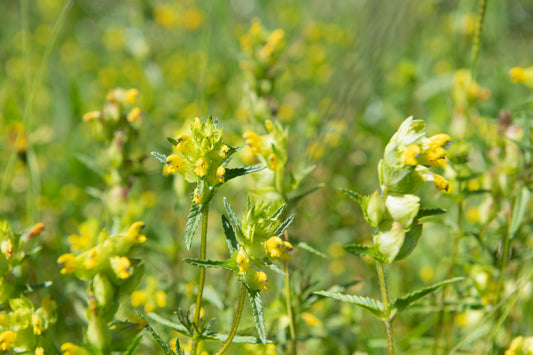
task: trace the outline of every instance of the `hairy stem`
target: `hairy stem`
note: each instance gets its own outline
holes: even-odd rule
[[[241,283],[241,287],[237,310],[235,316],[233,324],[230,333],[228,337],[221,348],[217,351],[216,355],[221,355],[225,353],[225,352],[231,344],[234,337],[235,337],[238,327],[242,313],[243,308],[246,289],[244,283]]]
[[[200,268],[197,297],[196,300],[196,304],[193,319],[194,323],[199,326],[200,317],[204,286],[205,282],[205,268]],[[200,259],[205,260],[206,256],[207,227],[208,223],[209,203],[204,206],[202,213],[202,226],[200,254]],[[196,333],[193,338],[191,349],[191,354],[196,355],[199,341],[200,341],[198,332]]]
[[[391,355],[395,354],[394,347],[393,335],[392,326],[392,322],[390,318],[389,309],[389,300],[388,295],[387,286],[383,263],[379,261],[376,262],[377,267],[379,284],[382,298],[383,304],[385,308],[385,312],[387,317],[384,321],[385,326],[387,334],[388,350],[388,354]]]
[[[285,293],[287,313],[289,320],[289,329],[291,341],[290,348],[290,353],[293,355],[297,354],[296,338],[296,334],[294,316],[292,311],[291,300],[291,296],[289,280],[289,262],[287,259],[285,262]]]

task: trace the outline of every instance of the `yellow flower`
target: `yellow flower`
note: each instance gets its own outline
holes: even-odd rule
[[[220,155],[223,159],[224,158],[228,157],[229,152],[229,148],[228,146],[224,144],[221,148]]]
[[[156,303],[158,307],[166,307],[167,302],[166,293],[163,291],[157,291],[156,294]]]
[[[204,18],[203,20],[203,15],[201,11],[199,9],[195,8],[191,8],[186,10],[185,11],[181,18],[181,25],[186,29],[190,31],[192,31],[197,29],[202,25]]]
[[[420,154],[420,148],[419,146],[415,144],[410,144],[406,149],[404,153],[404,160],[405,164],[414,166],[418,165],[418,163],[416,159]]]
[[[242,251],[242,250],[237,254],[236,261],[239,268],[239,273],[244,273],[248,271],[249,267],[249,263],[246,257]]]
[[[84,267],[88,270],[95,268],[99,263],[100,252],[95,246],[88,251],[87,256],[84,261],[83,263]]]
[[[34,334],[40,335],[44,329],[39,318],[37,314],[34,314],[32,317],[32,322]]]
[[[262,151],[260,145],[260,137],[254,132],[248,131],[243,134],[243,139],[244,137],[246,141],[245,144],[251,149],[253,154],[260,154]]]
[[[272,170],[276,170],[277,168],[277,158],[275,154],[273,153],[271,153],[268,158],[269,164],[269,168]]]
[[[62,344],[61,349],[63,353],[63,355],[84,355],[89,354],[89,352],[83,348],[72,343],[67,342],[67,343]]]
[[[321,326],[322,324],[322,323],[317,317],[312,314],[308,312],[303,312],[301,315],[301,316],[305,323],[309,326]]]
[[[133,241],[137,243],[144,243],[146,240],[146,236],[142,234],[140,234],[141,228],[142,230],[145,226],[144,222],[140,221],[137,221],[131,225],[127,232],[128,237]]]
[[[195,117],[193,121],[193,123],[194,127],[198,128],[201,127],[201,119],[200,121],[199,117]]]
[[[147,297],[144,291],[138,290],[136,291],[134,291],[131,296],[131,303],[133,307],[137,307],[142,305],[146,303],[147,299]]]
[[[127,118],[128,122],[140,122],[142,118],[141,111],[139,107],[135,107],[128,113]]]
[[[437,134],[429,138],[430,142],[431,145],[441,147],[447,145],[451,143],[451,139],[447,134],[441,133],[439,134]]]
[[[443,190],[448,191],[449,185],[448,181],[442,176],[437,174],[434,174],[434,179],[433,181],[435,185],[439,190]]]
[[[205,176],[207,173],[208,165],[206,161],[203,157],[200,157],[196,163],[196,169],[194,170],[195,174],[201,177]]]
[[[203,195],[203,190],[201,194],[199,194],[198,189],[197,187],[196,187],[193,194],[193,199],[191,200],[195,203],[200,203],[202,199]]]
[[[82,119],[84,122],[88,122],[93,120],[98,119],[101,117],[101,112],[99,111],[90,111],[82,116]]]
[[[137,89],[133,88],[126,91],[126,100],[127,102],[132,104],[135,103],[137,97],[139,93]]]
[[[119,257],[118,256],[110,258],[111,265],[114,271],[120,279],[125,279],[131,276],[131,264],[130,260],[126,257]]]
[[[260,290],[261,289],[266,290],[268,289],[267,276],[264,272],[260,271],[256,273],[256,281],[258,282]]]
[[[1,243],[1,250],[7,259],[11,258],[13,253],[13,245],[10,239],[6,240]]]
[[[292,245],[288,242],[283,240],[277,236],[273,236],[267,240],[265,245],[268,253],[270,257],[275,258],[279,258],[284,261],[288,260],[289,258],[288,252],[292,250]]]
[[[44,355],[44,349],[41,347],[37,347],[35,350],[35,355]]]
[[[13,331],[9,330],[5,331],[0,334],[0,350],[5,351],[10,350],[14,342],[16,341],[17,333]]]
[[[520,83],[525,82],[526,78],[526,73],[524,69],[519,67],[512,67],[514,68],[510,69],[509,74],[512,82],[515,83]]]
[[[226,170],[223,166],[219,166],[217,169],[216,174],[216,181],[219,183],[224,183],[225,181],[225,176]]]
[[[75,271],[77,265],[76,258],[73,254],[68,253],[60,256],[57,260],[58,265],[62,268],[60,271],[61,274],[66,274],[71,273]]]
[[[168,156],[166,160],[166,161],[168,168],[168,172],[173,173],[177,173],[182,170],[184,164],[184,160],[178,155],[177,154],[173,154],[169,156]]]

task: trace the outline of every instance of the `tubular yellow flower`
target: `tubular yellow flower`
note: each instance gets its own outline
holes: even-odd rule
[[[83,122],[87,122],[92,121],[101,117],[101,112],[99,111],[90,111],[82,116],[82,118]]]
[[[135,107],[129,112],[127,116],[127,120],[130,122],[140,122],[142,118],[141,111],[139,107]]]
[[[292,250],[292,245],[288,242],[283,240],[277,236],[273,236],[267,240],[265,246],[267,250],[268,255],[273,258],[279,258],[284,261],[288,260],[289,258],[288,252]]]
[[[420,154],[420,149],[419,145],[411,144],[406,149],[404,153],[404,160],[405,164],[414,166],[418,165],[418,163],[416,159]]]
[[[223,166],[219,166],[217,169],[216,174],[216,181],[219,183],[224,183],[225,181],[225,176],[226,170]]]
[[[276,170],[277,168],[277,158],[275,154],[273,153],[271,153],[268,158],[269,164],[269,168],[272,170]]]
[[[524,69],[519,67],[512,67],[514,68],[510,69],[509,74],[512,82],[515,83],[520,83],[525,82],[526,78],[526,74]]]
[[[322,323],[317,317],[312,314],[308,312],[303,312],[301,315],[301,316],[305,323],[309,326],[321,326],[322,324]]]
[[[68,274],[74,272],[76,268],[76,257],[72,254],[67,253],[60,256],[57,260],[58,265],[62,268],[60,271],[61,274]]]
[[[112,267],[114,271],[120,279],[125,279],[131,276],[131,264],[130,260],[126,257],[121,257],[115,256],[117,257],[112,257],[110,261]]]
[[[243,134],[243,138],[247,139],[246,140],[245,144],[250,148],[253,154],[259,154],[262,152],[261,148],[259,144],[260,142],[260,137],[254,132],[248,131]]]
[[[269,133],[273,133],[271,132],[274,130],[274,126],[272,122],[272,121],[267,119],[266,121],[265,119],[265,126]]]
[[[141,228],[142,230],[145,226],[144,222],[140,221],[137,221],[131,225],[127,232],[128,237],[133,241],[137,243],[144,243],[146,240],[146,236],[142,234],[140,234]]]
[[[37,314],[35,314],[32,316],[32,320],[33,330],[34,334],[38,335],[42,334],[42,332],[44,329]]]
[[[13,245],[10,239],[7,240],[2,242],[1,245],[1,249],[7,259],[11,258],[13,253]]]
[[[205,176],[207,173],[208,165],[206,161],[203,157],[200,157],[196,163],[196,168],[194,171],[195,174],[201,177]]]
[[[268,289],[267,276],[264,272],[260,271],[256,273],[256,281],[258,282],[260,290],[261,289],[266,290]]]
[[[177,154],[173,154],[169,156],[168,156],[166,160],[166,161],[168,168],[168,172],[173,173],[177,173],[182,170],[184,164],[184,160],[178,155]]]
[[[435,185],[439,190],[443,190],[448,191],[449,185],[448,181],[442,176],[437,174],[434,174],[434,180],[433,180]]]
[[[244,273],[248,271],[249,267],[249,263],[246,257],[241,250],[240,252],[237,254],[236,261],[238,265],[239,269],[239,273]]]
[[[37,347],[35,350],[35,355],[44,355],[44,349],[41,347]]]
[[[157,291],[155,297],[156,295],[156,303],[158,307],[166,307],[167,302],[166,293],[163,291]]]
[[[451,143],[451,139],[447,134],[441,133],[439,134],[437,134],[429,138],[430,142],[431,145],[441,147],[447,145]]]
[[[198,188],[195,188],[193,195],[193,197],[192,201],[195,203],[200,203],[202,199],[203,195],[203,190],[201,194],[198,193]]]
[[[98,265],[99,263],[99,258],[100,254],[99,250],[94,247],[88,251],[88,255],[84,261],[83,263],[84,267],[88,270],[92,269]]]
[[[224,158],[228,157],[229,153],[229,148],[228,146],[224,144],[221,148],[220,152],[220,156]]]
[[[135,103],[137,97],[139,93],[137,89],[134,88],[126,90],[125,99],[127,102],[132,104]]]
[[[16,340],[17,334],[15,331],[7,330],[9,331],[5,331],[0,334],[0,350],[5,351],[10,350],[13,344]]]
[[[422,160],[424,165],[426,165],[434,167],[438,167],[439,165],[439,161],[446,158],[446,150],[441,147],[437,146],[431,146],[428,150],[423,153]]]
[[[189,136],[185,134],[181,134],[175,139],[178,143],[178,145],[174,148],[178,151],[182,151],[186,154],[190,153],[193,142]]]
[[[142,305],[146,303],[147,299],[146,295],[144,291],[136,290],[138,291],[134,291],[131,296],[131,303],[133,307],[137,307]]]
[[[196,128],[199,128],[201,125],[201,121],[197,116],[196,118],[195,116],[194,121],[193,123]]]

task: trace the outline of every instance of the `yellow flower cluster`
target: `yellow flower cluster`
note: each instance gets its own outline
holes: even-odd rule
[[[525,68],[519,67],[514,67],[509,71],[509,75],[513,83],[522,83],[529,87],[533,88],[533,66]]]
[[[159,289],[157,284],[158,282],[155,277],[149,276],[146,281],[147,285],[143,290],[138,290],[133,292],[131,296],[131,303],[133,307],[139,307],[144,305],[145,312],[153,312],[157,306],[160,308],[166,307],[167,301],[167,297],[165,292]]]

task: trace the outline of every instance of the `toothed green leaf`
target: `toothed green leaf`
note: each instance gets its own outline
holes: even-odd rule
[[[266,330],[263,312],[261,296],[260,291],[256,291],[252,290],[247,287],[247,289],[253,314],[256,327],[260,339],[263,344],[266,344],[267,341],[266,336]]]
[[[353,295],[348,295],[336,292],[318,291],[313,293],[319,295],[326,297],[335,299],[343,302],[348,303],[354,304],[369,311],[376,316],[380,318],[385,318],[385,310],[383,304],[379,301],[368,297],[364,297]]]
[[[228,181],[234,178],[245,175],[253,173],[265,169],[265,167],[260,165],[255,165],[257,166],[247,166],[238,168],[226,169],[225,177],[225,181]]]

